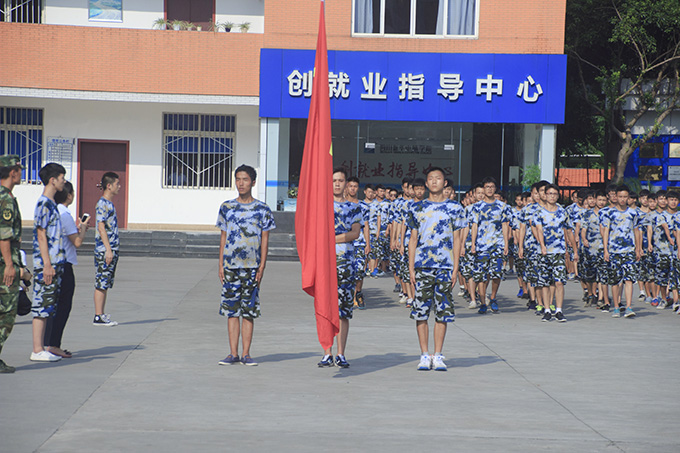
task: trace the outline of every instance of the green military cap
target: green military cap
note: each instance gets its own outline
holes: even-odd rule
[[[20,162],[21,160],[19,156],[15,155],[2,155],[4,156],[0,156],[0,167],[10,167],[17,166],[22,167]]]

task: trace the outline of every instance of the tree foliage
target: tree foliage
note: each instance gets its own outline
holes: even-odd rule
[[[592,114],[604,119],[606,155],[616,163],[616,180],[621,181],[628,159],[636,147],[658,134],[663,122],[674,108],[680,107],[680,2],[676,0],[567,0],[566,51],[570,58],[570,87],[591,110]],[[643,133],[636,137],[632,134],[633,128],[644,126]]]

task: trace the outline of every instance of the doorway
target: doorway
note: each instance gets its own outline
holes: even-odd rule
[[[97,187],[104,173],[110,171],[119,174],[121,188],[119,193],[113,201],[116,209],[119,228],[127,229],[127,213],[128,167],[129,141],[111,141],[78,139],[78,148],[79,175],[78,182],[78,204],[77,208],[79,217],[88,212],[91,216],[88,223],[90,227],[96,226],[95,214],[95,207],[103,192]]]

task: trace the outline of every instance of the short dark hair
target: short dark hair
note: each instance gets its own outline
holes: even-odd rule
[[[649,196],[650,192],[651,193],[650,191],[646,189],[641,189],[639,193],[639,197]]]
[[[595,190],[590,189],[588,190],[587,190],[585,195],[584,198],[585,199],[591,197],[595,198]]]
[[[102,177],[100,185],[102,190],[106,190],[109,184],[113,184],[116,180],[120,179],[118,174],[114,172],[106,172]]]
[[[557,191],[559,197],[559,187],[555,184],[550,183],[545,186],[545,192],[546,192],[551,189],[553,189],[556,191]]]
[[[247,173],[251,180],[252,181],[256,181],[257,174],[255,169],[253,167],[246,165],[241,165],[235,170],[234,175],[235,175],[240,172],[244,172]]]
[[[58,176],[66,173],[65,168],[61,165],[57,163],[51,163],[47,164],[41,168],[39,172],[39,176],[43,184],[46,185],[48,184],[51,178],[58,178]]]
[[[629,197],[637,200],[638,198],[638,194],[634,192],[630,192],[629,195]]]
[[[376,185],[375,189],[377,190],[381,189],[385,189],[385,187],[381,184],[377,184],[379,185]]]
[[[479,188],[483,188],[483,184],[480,182],[481,183],[477,183],[474,185],[472,190],[474,191]]]
[[[59,191],[55,193],[54,198],[55,203],[60,204],[65,202],[69,195],[73,193],[74,189],[72,183],[66,180],[63,190]]]
[[[590,189],[584,188],[583,189],[579,189],[577,192],[577,198],[584,199],[588,196],[587,195],[590,191]]]
[[[488,176],[484,178],[483,178],[481,182],[482,186],[484,186],[489,183],[493,183],[495,187],[499,187],[498,186],[497,182],[494,177]]]
[[[599,190],[595,191],[595,197],[607,197],[607,195],[604,190]]]
[[[663,197],[667,197],[667,191],[665,190],[660,190],[656,192],[657,198],[663,196]]]
[[[624,184],[623,184],[616,186],[616,193],[626,191],[629,195],[631,191],[630,190],[628,186]]]
[[[413,181],[413,187],[425,187],[425,180],[422,178],[415,178]]]
[[[453,181],[449,178],[445,178],[445,187],[453,187]]]
[[[656,201],[657,197],[657,194],[652,192],[650,192],[650,194],[648,196],[648,200],[652,200]]]
[[[608,184],[606,188],[606,192],[609,193],[613,191],[618,191],[618,186],[615,184]]]
[[[402,185],[408,183],[408,184],[412,184],[412,178],[408,177],[406,177],[402,179]]]
[[[679,192],[673,191],[669,191],[667,195],[668,200],[669,199],[672,198],[680,200],[680,194],[677,193]]]
[[[531,193],[529,192],[523,192],[521,195],[524,200],[525,200],[531,197]]]
[[[346,179],[348,178],[348,174],[345,168],[343,167],[337,167],[333,169],[333,174],[338,173],[342,173]]]
[[[354,176],[349,176],[351,177],[347,178],[347,183],[352,182],[357,182],[355,183],[360,184],[360,181],[358,177]]]
[[[545,180],[542,180],[536,183],[537,189],[538,190],[547,186],[551,183]]]
[[[9,167],[0,167],[0,180],[2,180],[7,179],[10,175],[11,171],[15,169],[19,169],[19,167],[17,166],[11,166]]]
[[[390,193],[393,192],[394,192],[398,194],[399,192],[399,190],[395,188],[390,188],[388,189]]]
[[[430,166],[425,172],[425,176],[427,179],[427,176],[431,173],[435,171],[437,171],[441,172],[442,176],[446,177],[445,176],[445,171],[440,167],[434,166]]]
[[[375,188],[373,184],[369,183],[365,185],[364,190],[369,190],[367,189],[375,190]]]

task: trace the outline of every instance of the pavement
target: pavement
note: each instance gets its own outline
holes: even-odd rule
[[[352,366],[347,369],[316,367],[322,353],[316,335],[312,299],[300,290],[299,262],[269,262],[261,291],[263,317],[256,321],[252,354],[260,366],[218,366],[217,362],[228,354],[226,319],[218,315],[220,287],[217,278],[217,260],[121,257],[114,287],[110,292],[106,310],[121,324],[115,327],[92,326],[93,265],[85,256],[76,270],[77,286],[73,309],[62,346],[74,352],[73,358],[47,364],[30,362],[31,320],[20,316],[1,357],[18,372],[0,376],[0,452],[86,452],[339,451],[417,451],[434,448],[459,451],[510,452],[556,451],[629,452],[680,452],[680,395],[673,383],[679,374],[680,316],[635,302],[636,319],[617,318],[582,306],[579,284],[569,282],[565,306],[567,323],[543,323],[516,298],[517,286],[512,276],[501,285],[498,314],[479,315],[457,297],[457,321],[449,328],[444,351],[449,368],[446,372],[416,371],[419,355],[415,326],[403,305],[397,304],[391,277],[365,280],[366,310],[354,312],[346,355]]]

